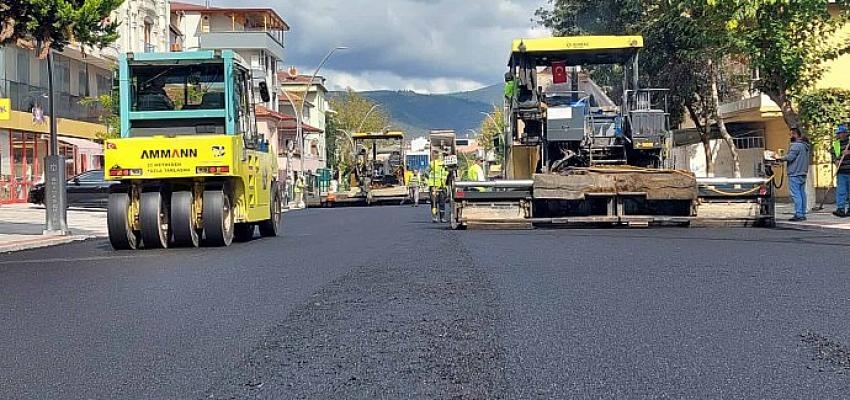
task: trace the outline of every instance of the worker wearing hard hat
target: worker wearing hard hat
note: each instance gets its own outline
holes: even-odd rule
[[[447,185],[448,171],[444,165],[443,156],[440,152],[432,152],[432,161],[430,162],[427,182],[428,184],[431,204],[432,222],[446,222],[445,217],[445,206],[447,194],[446,189]]]

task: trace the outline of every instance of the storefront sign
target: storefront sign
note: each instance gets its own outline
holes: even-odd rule
[[[11,98],[0,98],[0,120],[11,120]]]

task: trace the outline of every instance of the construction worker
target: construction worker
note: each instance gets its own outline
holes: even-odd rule
[[[467,180],[472,181],[477,181],[482,182],[486,180],[486,179],[483,167],[483,158],[476,156],[473,164],[468,168],[467,173]],[[474,189],[478,191],[484,191],[484,187],[475,187]]]
[[[421,179],[421,174],[418,170],[414,173],[412,170],[408,170],[409,176],[407,180],[408,194],[409,198],[412,202],[412,206],[418,207],[419,199],[419,190]]]
[[[442,154],[438,152],[434,152],[429,167],[428,182],[431,204],[432,222],[446,222],[445,218],[446,188],[446,181],[448,177],[448,171],[444,164]]]
[[[836,130],[836,138],[833,142],[833,152],[832,157],[837,166],[836,181],[836,210],[832,214],[838,217],[846,217],[850,216],[847,210],[848,202],[848,196],[850,196],[850,132],[845,124],[840,124]]]

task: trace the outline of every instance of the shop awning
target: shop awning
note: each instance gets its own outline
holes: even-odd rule
[[[59,136],[58,140],[63,143],[71,145],[76,147],[78,152],[82,154],[95,155],[103,155],[103,145],[90,140],[79,138],[73,138],[69,137]]]

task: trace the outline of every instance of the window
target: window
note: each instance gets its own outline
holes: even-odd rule
[[[56,91],[66,93],[70,93],[70,59],[61,55],[55,54],[54,57],[54,83],[56,86]]]
[[[201,109],[225,109],[223,64],[201,64],[199,65],[161,66],[136,66],[131,69],[132,102],[131,109],[135,111],[159,111]]]
[[[39,61],[39,71],[40,69],[39,77],[40,87],[44,88],[48,88],[49,84],[49,75],[48,71],[47,59]]]
[[[97,94],[100,95],[109,94],[112,90],[112,77],[108,75],[100,74],[96,74],[97,86]]]
[[[30,84],[30,58],[28,52],[23,50],[17,50],[17,82],[25,84]]]
[[[79,181],[84,182],[97,182],[104,181],[104,175],[103,171],[93,170],[94,171],[89,171],[82,174],[77,177]]]
[[[85,69],[80,69],[78,73],[78,92],[79,96],[88,96],[90,95],[89,91],[88,76]]]

